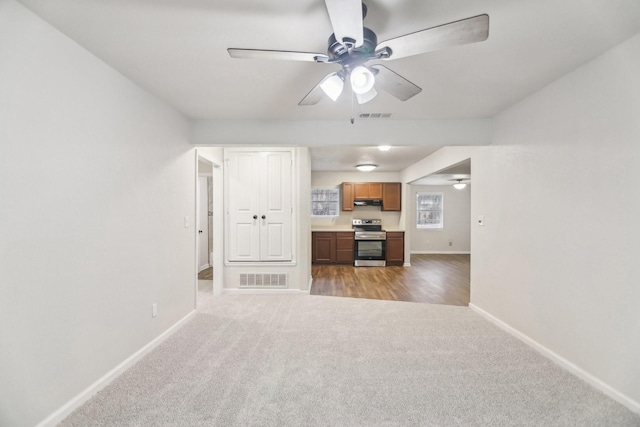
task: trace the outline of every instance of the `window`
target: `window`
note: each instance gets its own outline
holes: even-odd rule
[[[319,188],[313,187],[311,190],[312,216],[315,217],[335,217],[339,216],[340,201],[339,200],[339,189],[335,188]]]
[[[443,229],[443,193],[434,193],[418,192],[416,202],[416,227],[419,229]]]

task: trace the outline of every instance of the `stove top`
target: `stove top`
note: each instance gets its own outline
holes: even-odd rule
[[[352,227],[355,231],[364,232],[378,232],[382,231],[381,219],[352,219]]]

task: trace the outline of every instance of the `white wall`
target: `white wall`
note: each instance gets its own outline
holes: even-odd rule
[[[37,424],[192,311],[195,297],[194,223],[187,230],[183,225],[184,216],[194,219],[195,171],[194,150],[188,141],[189,127],[185,119],[12,0],[0,1],[0,326],[0,426],[24,426]],[[159,315],[152,319],[151,304],[158,303]]]
[[[352,227],[352,219],[357,218],[366,218],[381,219],[384,228],[396,228],[401,226],[400,219],[403,212],[382,211],[380,207],[367,206],[365,207],[357,207],[352,211],[340,211],[339,217],[330,219],[324,218],[311,218],[311,224],[313,228],[336,227],[334,228],[349,229]],[[317,187],[340,188],[343,182],[400,182],[400,174],[396,172],[311,172],[311,187]]]
[[[433,185],[425,186],[411,185],[409,222],[411,237],[411,253],[470,253],[470,199],[471,185],[467,185],[463,190],[456,190],[452,185],[440,186]],[[416,198],[418,192],[428,192],[443,193],[443,213],[444,225],[443,229],[416,229]]]
[[[640,34],[503,112],[495,118],[493,146],[480,148],[473,158],[472,218],[484,214],[486,226],[472,226],[471,303],[531,338],[612,389],[611,393],[640,412],[640,264],[640,78]]]

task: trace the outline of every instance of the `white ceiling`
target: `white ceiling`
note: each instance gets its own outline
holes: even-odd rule
[[[342,96],[336,104],[325,98],[316,106],[298,107],[298,102],[326,74],[336,69],[336,65],[300,62],[233,59],[226,52],[228,47],[303,51],[325,53],[327,40],[332,30],[323,0],[55,0],[19,0],[26,6],[136,83],[167,102],[194,121],[238,122],[293,121],[348,121],[353,114],[349,96]],[[364,24],[377,33],[379,41],[449,22],[485,13],[491,17],[488,41],[385,62],[385,65],[421,87],[423,92],[403,103],[382,91],[372,102],[356,108],[355,113],[390,113],[393,121],[448,120],[488,118],[622,41],[640,31],[640,1],[636,0],[446,0],[366,0],[369,12]],[[314,167],[351,168],[355,154],[342,147],[349,162],[337,160],[334,148],[324,150],[313,147]],[[371,146],[378,144],[375,132],[370,131]],[[335,142],[343,146],[352,145],[346,140]],[[432,151],[440,147],[436,142],[429,144]],[[327,135],[327,139],[336,140],[340,135]]]

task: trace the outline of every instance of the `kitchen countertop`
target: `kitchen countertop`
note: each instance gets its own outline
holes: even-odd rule
[[[312,232],[353,232],[353,228],[341,227],[312,227]],[[384,231],[393,232],[403,232],[406,230],[396,227],[387,227],[382,229],[384,229]]]

